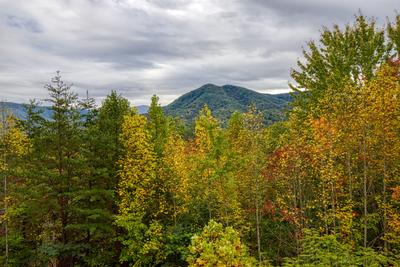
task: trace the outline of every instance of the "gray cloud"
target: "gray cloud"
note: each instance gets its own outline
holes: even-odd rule
[[[74,89],[83,96],[86,90],[99,101],[112,89],[117,89],[135,104],[148,103],[151,94],[158,94],[164,105],[178,96],[205,83],[235,84],[264,92],[280,92],[288,88],[289,72],[301,55],[301,48],[308,40],[317,38],[322,25],[344,24],[352,21],[354,16],[361,7],[364,14],[376,17],[381,24],[385,23],[387,16],[394,17],[397,0],[369,1],[279,0],[70,0],[50,1],[46,0],[14,1],[0,0],[0,34],[2,38],[0,48],[0,97],[12,101],[27,102],[29,98],[44,98],[47,93],[43,86],[54,74],[56,70],[61,70],[64,80],[74,83]]]
[[[37,21],[33,20],[34,19],[24,18],[18,17],[14,15],[8,15],[6,19],[7,19],[7,24],[8,26],[22,29],[35,33],[40,33],[42,30],[40,26]]]

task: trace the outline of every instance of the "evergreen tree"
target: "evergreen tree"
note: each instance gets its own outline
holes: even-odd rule
[[[113,225],[114,217],[118,210],[116,203],[117,200],[115,192],[118,184],[118,160],[123,150],[119,137],[121,133],[123,117],[130,113],[129,101],[117,94],[116,91],[112,91],[106,98],[99,109],[92,109],[90,103],[86,106],[87,110],[81,110],[84,114],[83,122],[85,125],[82,135],[83,139],[83,153],[85,160],[85,178],[82,182],[82,188],[74,194],[76,202],[80,205],[77,212],[81,213],[82,221],[78,227],[87,232],[86,237],[84,241],[86,245],[85,254],[81,261],[85,266],[114,265],[119,262],[120,245],[117,241],[118,229]]]

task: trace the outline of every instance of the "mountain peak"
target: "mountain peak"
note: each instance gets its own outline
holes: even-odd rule
[[[206,84],[205,84],[198,88],[199,89],[213,87],[221,87],[219,86],[218,86],[212,83],[208,83]]]

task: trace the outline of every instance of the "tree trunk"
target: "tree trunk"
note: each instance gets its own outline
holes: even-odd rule
[[[383,219],[383,235],[385,235],[387,231],[387,200],[386,196],[387,192],[387,187],[386,182],[388,178],[387,175],[387,170],[386,147],[386,138],[384,130],[383,133],[383,193],[383,210],[384,214]],[[388,244],[386,240],[384,238],[384,251],[387,251],[388,247]]]
[[[260,230],[260,221],[259,210],[258,195],[255,202],[256,212],[256,222],[257,240],[257,246],[259,262],[261,262],[262,261],[261,250]]]
[[[367,217],[368,215],[367,204],[367,199],[368,195],[367,188],[367,169],[366,152],[365,133],[364,135],[364,139],[362,144],[363,156],[363,200],[364,220],[364,229],[363,244],[366,249],[367,245],[368,225],[368,221]]]

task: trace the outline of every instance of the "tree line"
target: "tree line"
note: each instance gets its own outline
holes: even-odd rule
[[[355,22],[344,27],[323,28],[319,42],[309,42],[302,59],[292,71],[294,98],[287,120],[264,126],[262,114],[252,105],[246,113],[234,113],[225,126],[215,119],[206,105],[198,115],[192,135],[188,135],[184,125],[177,119],[165,115],[156,95],[152,97],[148,114],[140,115],[127,99],[112,90],[99,107],[89,98],[79,99],[59,73],[46,85],[53,114],[50,120],[43,119],[34,101],[26,106],[27,118],[21,122],[3,110],[1,114],[0,136],[2,189],[0,262],[4,266],[321,266],[395,266],[400,263],[400,18],[380,28],[374,20],[360,14],[356,16]]]

